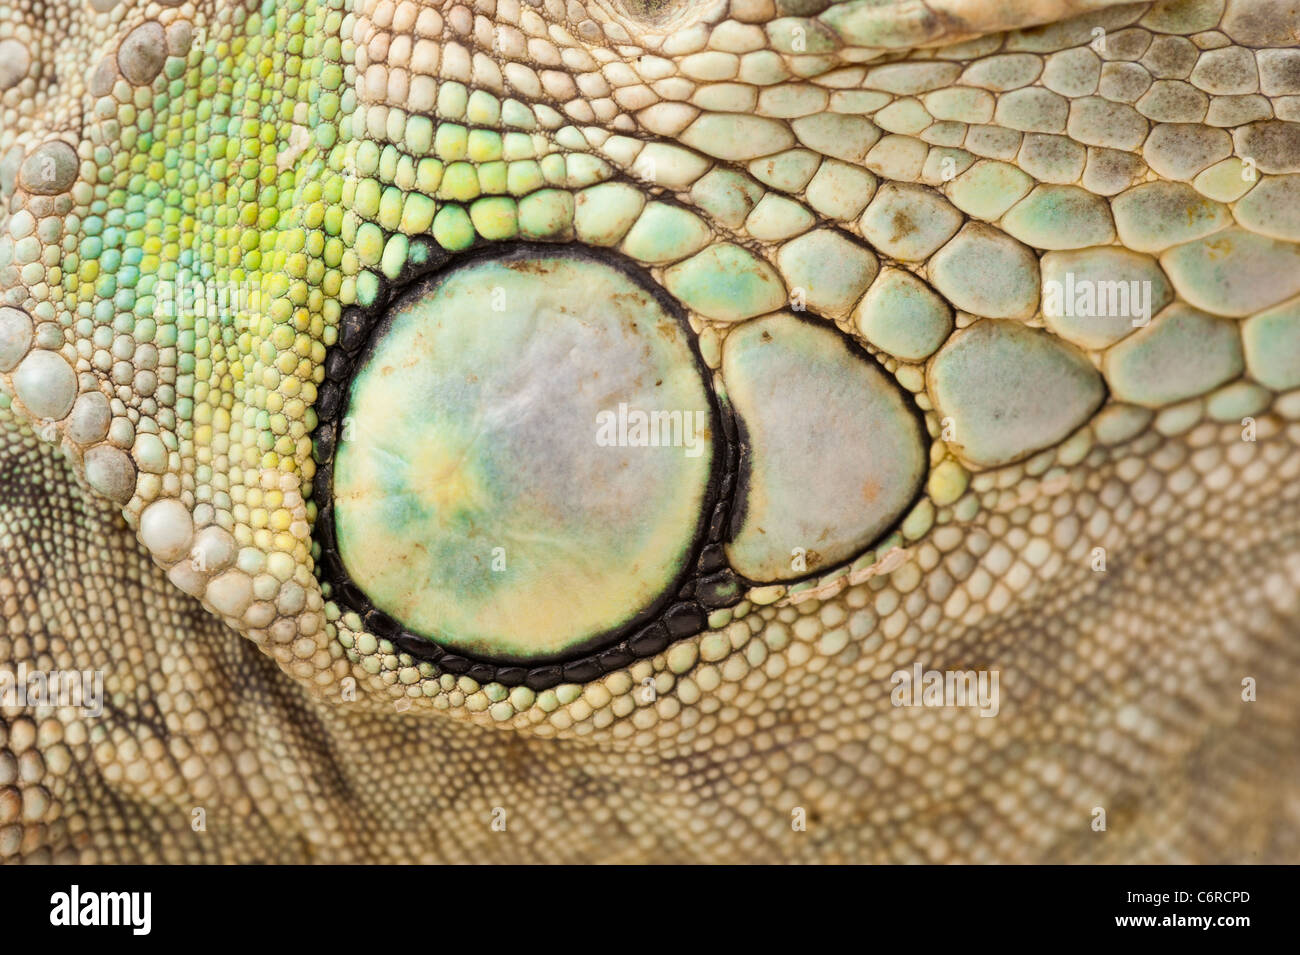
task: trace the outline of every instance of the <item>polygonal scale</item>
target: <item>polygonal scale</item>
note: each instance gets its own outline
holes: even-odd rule
[[[825,569],[856,556],[892,525],[913,501],[925,474],[927,460],[921,424],[898,386],[867,355],[830,326],[800,319],[786,313],[744,323],[728,335],[723,347],[722,376],[742,433],[742,455],[732,537],[725,550],[735,571],[755,581],[790,580]]]

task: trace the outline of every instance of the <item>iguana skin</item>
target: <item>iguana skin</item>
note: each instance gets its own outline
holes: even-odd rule
[[[78,389],[112,398],[115,418],[155,421],[164,451],[112,431],[89,438],[64,419],[49,428],[5,372],[0,427],[0,667],[104,671],[106,707],[98,718],[72,708],[0,706],[0,859],[29,862],[1293,862],[1300,856],[1300,590],[1300,407],[1295,390],[1272,389],[1246,441],[1241,420],[1199,394],[1106,441],[1101,435],[975,475],[976,507],[908,542],[903,564],[810,598],[755,605],[720,631],[701,634],[589,684],[513,698],[507,713],[475,682],[425,672],[380,646],[368,654],[323,611],[308,546],[287,548],[308,597],[286,617],[239,632],[181,589],[136,537],[145,506],[175,496],[203,523],[201,505],[245,482],[281,494],[298,521],[315,516],[293,489],[310,484],[310,387],[280,434],[264,406],[243,419],[268,439],[243,459],[196,450],[256,396],[240,376],[297,348],[284,376],[317,383],[344,301],[361,295],[357,258],[317,269],[290,260],[311,203],[347,204],[308,189],[331,180],[330,151],[366,130],[321,134],[322,65],[333,56],[345,88],[401,45],[371,40],[365,24],[416,24],[418,3],[296,4],[255,16],[256,4],[5,1],[0,18],[0,154],[7,158],[0,291],[76,366]],[[485,61],[534,62],[561,120],[658,143],[663,80],[612,94],[642,48],[677,66],[691,53],[661,52],[666,35],[688,50],[695,25],[817,17],[823,4],[543,2],[535,6],[487,1],[475,7],[435,2],[444,72],[453,36],[485,38],[495,25],[522,24],[474,61],[479,82],[513,90]],[[871,44],[842,43],[792,62],[811,78],[854,64],[929,59],[945,48],[962,67],[1011,43],[1000,31],[1029,29],[1041,52],[1088,46],[1098,24],[1115,45],[1124,29],[1239,48],[1286,48],[1300,33],[1294,10],[1281,2],[1148,4],[907,4],[870,8]],[[302,283],[303,297],[274,318],[292,332],[247,328],[196,351],[195,336],[145,338],[120,292],[127,272],[165,274],[167,262],[204,260],[229,277],[235,247]],[[99,61],[145,20],[193,23],[193,51],[170,58],[107,133],[97,106],[123,77],[94,78]],[[919,660],[929,667],[997,667],[1003,688],[1000,713],[892,707],[888,675]],[[226,186],[197,157],[196,126],[255,87],[310,106],[263,120],[247,153],[232,139]],[[93,201],[128,209],[133,193],[168,230],[122,220],[126,255],[87,268],[86,225]],[[1285,86],[1255,94],[1276,122],[1253,141],[1261,179],[1300,169]],[[65,190],[49,199],[27,188],[16,163],[54,137],[74,145],[81,160]],[[137,482],[113,501],[86,483],[86,448],[115,440],[132,454]],[[1171,179],[1174,163],[1152,143],[1133,145],[1132,183]],[[1160,40],[1152,68],[1179,83],[1194,67],[1175,62],[1193,45]],[[148,108],[155,110],[155,147],[124,131]],[[268,158],[285,197],[268,217]],[[249,528],[241,546],[276,550],[278,542]],[[29,223],[76,216],[59,238]],[[632,177],[649,194],[691,195]],[[214,77],[216,93],[188,83],[189,73]],[[258,467],[289,478],[259,486]],[[1252,303],[1252,289],[1236,285],[1225,294]],[[1105,547],[1106,570],[1094,570],[1093,547]]]

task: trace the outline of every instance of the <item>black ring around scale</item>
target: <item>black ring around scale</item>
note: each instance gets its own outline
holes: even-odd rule
[[[345,416],[352,378],[384,331],[389,308],[395,300],[424,286],[435,287],[446,274],[486,258],[509,261],[539,256],[587,259],[615,268],[645,290],[686,329],[699,370],[706,384],[712,377],[680,306],[641,270],[604,250],[568,245],[479,243],[471,250],[451,256],[428,239],[422,264],[410,264],[392,283],[382,279],[373,304],[345,308],[337,341],[327,352],[324,378],[315,405],[319,423],[311,435],[317,468],[312,487],[318,510],[312,537],[320,550],[317,568],[319,580],[330,585],[330,598],[344,610],[358,613],[366,630],[417,660],[431,662],[450,674],[467,675],[480,684],[494,682],[543,690],[565,682],[583,683],[658,653],[677,640],[704,631],[710,611],[734,605],[742,600],[745,582],[729,569],[721,546],[728,535],[743,439],[736,420],[712,387],[706,388],[714,434],[723,436],[705,492],[705,502],[686,568],[666,591],[632,622],[595,638],[571,658],[526,665],[499,662],[444,648],[432,639],[406,630],[389,615],[376,608],[348,575],[337,550],[333,517],[333,465],[337,431]]]

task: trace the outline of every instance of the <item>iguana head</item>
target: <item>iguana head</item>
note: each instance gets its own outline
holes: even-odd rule
[[[415,719],[443,717],[672,762],[693,753],[739,774],[764,829],[787,827],[793,801],[818,804],[843,834],[886,824],[876,794],[911,790],[938,832],[959,815],[953,760],[988,759],[1018,798],[1050,802],[1032,851],[1054,852],[1066,827],[1148,770],[1192,758],[1208,727],[1241,720],[1240,682],[1295,619],[1294,475],[1300,365],[1300,146],[1295,14],[1283,3],[735,0],[97,2],[0,11],[0,383],[15,415],[61,451],[92,492],[114,502],[171,584],[250,640],[325,703]],[[898,707],[894,674],[921,669],[1001,672],[1002,714]],[[1250,588],[1277,620],[1223,610],[1224,588]],[[1156,666],[1188,682],[1151,697],[1132,674]],[[1232,553],[1218,589],[1195,570],[1210,549]]]

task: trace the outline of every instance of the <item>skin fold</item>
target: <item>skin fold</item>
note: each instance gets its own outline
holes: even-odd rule
[[[0,1],[0,673],[102,673],[102,709],[0,698],[0,859],[15,862],[819,862],[1282,863],[1300,857],[1300,267],[1300,19],[1275,0],[923,2],[299,0],[293,3]],[[593,677],[530,689],[443,670],[370,631],[325,574],[316,475],[339,384],[327,369],[357,308],[379,308],[418,271],[544,247],[629,269],[681,312],[709,373],[725,378],[746,321],[836,329],[916,411],[922,472],[873,539],[789,579],[751,579],[738,604],[711,612],[704,630]],[[1149,282],[1151,315],[1105,332],[1044,305],[1048,281],[1066,275]],[[997,671],[998,708],[896,706],[894,673],[922,669]],[[923,284],[943,319],[935,341],[911,355],[866,316],[884,281]],[[855,407],[784,386],[749,390],[825,438],[828,459],[851,454],[841,435]],[[771,483],[773,514],[831,487],[834,461],[806,460]],[[164,285],[188,282],[242,300],[168,303]]]

